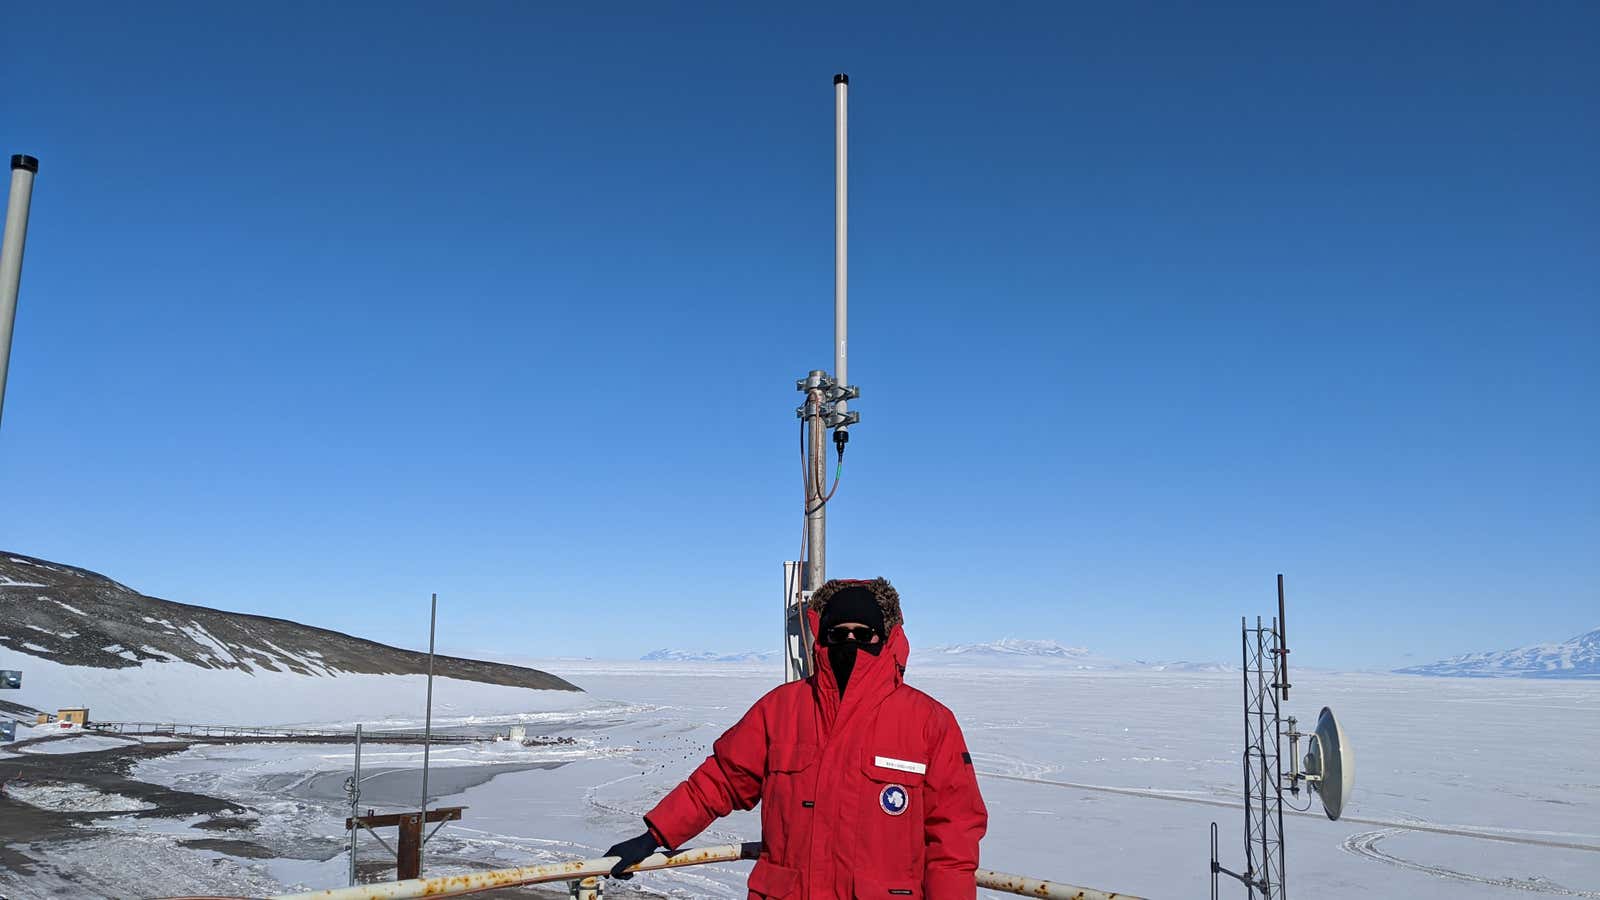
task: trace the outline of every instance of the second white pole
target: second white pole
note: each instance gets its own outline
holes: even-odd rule
[[[12,173],[3,232],[0,238],[0,413],[3,409],[9,360],[34,179],[38,169],[38,159],[21,154],[12,156],[11,165]]]
[[[848,228],[847,224],[848,204],[848,75],[840,73],[834,76],[836,100],[836,202],[835,267],[835,367],[833,375],[840,386],[850,385],[847,368],[848,346]],[[847,410],[847,401],[841,399],[836,406],[841,417]]]

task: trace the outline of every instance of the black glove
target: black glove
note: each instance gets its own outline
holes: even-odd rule
[[[611,877],[625,880],[633,878],[633,873],[624,871],[639,863],[656,852],[658,845],[656,838],[648,831],[617,844],[606,851],[604,857],[619,857],[620,861],[613,867],[610,873]]]

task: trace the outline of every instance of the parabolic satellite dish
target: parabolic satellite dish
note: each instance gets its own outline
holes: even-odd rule
[[[1311,788],[1318,793],[1327,816],[1333,821],[1339,818],[1349,798],[1353,783],[1353,754],[1344,734],[1330,708],[1325,707],[1321,710],[1314,732],[1309,739],[1309,751],[1304,761],[1307,780]]]

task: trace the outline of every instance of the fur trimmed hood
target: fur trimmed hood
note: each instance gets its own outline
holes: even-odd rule
[[[885,631],[891,631],[897,625],[903,624],[903,619],[899,596],[895,588],[885,579],[881,577],[875,579],[865,580],[832,579],[824,583],[810,598],[808,608],[820,618],[824,613],[830,598],[835,594],[848,587],[865,587],[873,596],[883,614]]]

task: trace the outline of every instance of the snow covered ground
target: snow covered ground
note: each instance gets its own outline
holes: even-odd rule
[[[1355,745],[1357,786],[1344,822],[1329,822],[1318,812],[1286,818],[1289,882],[1300,897],[1457,898],[1600,895],[1600,683],[1462,680],[1300,671],[1287,710],[1310,722],[1323,704],[1335,708]],[[992,868],[1157,898],[1188,898],[1207,894],[1209,822],[1219,822],[1224,866],[1242,866],[1240,792],[1240,687],[1237,675],[1200,672],[1086,672],[1044,668],[915,666],[907,678],[954,708],[967,734],[992,817],[983,863]],[[589,856],[640,830],[639,816],[704,757],[711,741],[778,679],[775,664],[559,661],[539,666],[586,688],[569,707],[520,716],[456,709],[461,724],[527,721],[530,733],[571,736],[578,743],[526,748],[508,743],[440,748],[433,752],[433,803],[468,806],[463,822],[447,824],[427,847],[430,874]],[[133,777],[240,802],[271,859],[245,859],[179,844],[205,834],[198,822],[109,816],[70,850],[72,859],[111,872],[119,854],[138,853],[140,866],[157,862],[171,890],[259,892],[266,887],[326,887],[345,883],[343,782],[352,761],[347,745],[204,745],[137,764]],[[418,747],[368,745],[364,758],[364,808],[416,808]],[[743,898],[744,864],[640,875],[628,893],[683,898]],[[745,812],[716,823],[699,844],[759,839],[758,817]],[[1397,823],[1429,825],[1502,839],[1405,829]],[[5,884],[15,898],[33,896],[24,882]],[[1243,897],[1243,888],[1225,882],[1222,897]],[[363,860],[383,854],[367,837]]]
[[[40,809],[64,811],[113,812],[135,811],[153,808],[152,804],[119,795],[109,794],[76,784],[24,784],[6,783],[0,791],[10,798]]]
[[[38,743],[17,747],[15,752],[35,754],[60,754],[89,752],[128,747],[129,740],[106,736],[79,733],[63,737],[42,741]]]

